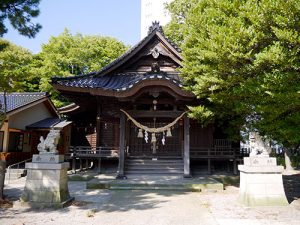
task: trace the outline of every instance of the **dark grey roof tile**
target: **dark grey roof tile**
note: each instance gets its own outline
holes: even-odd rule
[[[48,129],[52,127],[60,122],[60,119],[58,118],[48,118],[44,119],[35,123],[31,124],[25,127],[28,129]]]
[[[19,93],[16,92],[12,93],[7,93],[6,96],[7,108],[7,112],[9,112],[25,106],[29,104],[44,98],[47,96],[47,93],[43,92],[21,92]],[[0,102],[1,108],[0,106],[0,111],[4,112],[4,93],[2,92],[0,92]]]
[[[146,80],[151,80],[156,79],[167,80],[173,83],[178,86],[182,86],[181,80],[177,74],[158,73],[148,73],[144,74],[134,73],[121,73],[123,74],[106,75],[106,76],[90,78],[85,78],[83,77],[72,81],[66,80],[58,80],[58,84],[69,87],[77,87],[96,88],[100,88],[105,90],[122,91],[127,90],[138,84],[140,82]]]

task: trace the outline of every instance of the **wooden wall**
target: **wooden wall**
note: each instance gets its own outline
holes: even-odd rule
[[[200,147],[198,146],[205,147],[211,147],[213,144],[213,133],[214,131],[213,124],[209,124],[208,126],[204,127],[200,124],[195,121],[191,120],[190,125],[190,146],[193,147]]]

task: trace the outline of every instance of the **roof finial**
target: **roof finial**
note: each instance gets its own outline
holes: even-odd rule
[[[153,24],[149,27],[148,31],[148,35],[154,31],[155,30],[156,30],[163,34],[163,30],[161,25],[160,27],[159,21],[155,21],[151,23]]]

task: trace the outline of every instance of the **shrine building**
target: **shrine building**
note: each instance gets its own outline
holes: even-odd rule
[[[65,114],[72,123],[71,145],[70,150],[74,159],[89,159],[98,162],[99,170],[103,161],[113,157],[118,163],[116,178],[123,178],[131,174],[174,174],[189,177],[198,170],[203,170],[210,174],[219,169],[235,173],[237,161],[242,158],[239,144],[228,140],[221,127],[215,123],[211,123],[206,126],[188,117],[188,106],[202,104],[201,99],[197,99],[194,94],[184,89],[180,73],[177,69],[181,67],[182,59],[179,48],[164,36],[163,32],[158,23],[153,23],[147,36],[121,56],[97,72],[64,78],[53,77],[52,82],[53,87],[73,103],[60,110]]]

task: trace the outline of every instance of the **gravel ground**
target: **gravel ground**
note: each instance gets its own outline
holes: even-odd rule
[[[294,187],[292,184],[299,184],[299,175],[286,179],[290,182],[288,186],[293,194],[289,199],[291,203],[288,207],[255,207],[253,208],[245,207],[237,203],[238,192],[238,188],[233,186],[228,186],[225,191],[200,193],[192,192],[164,191],[129,191],[85,190],[85,182],[69,182],[70,193],[76,199],[71,206],[58,210],[32,210],[24,208],[0,208],[0,225],[21,224],[56,224],[120,224],[137,225],[135,224],[148,225],[152,224],[159,225],[161,224],[166,225],[203,224],[207,225],[214,224],[230,225],[235,224],[242,225],[247,224],[252,225],[261,224],[284,225],[282,224],[293,225],[300,224],[300,205],[299,193],[298,186]],[[18,199],[24,185],[25,179],[22,179],[17,182],[7,185],[5,189],[5,193],[9,199],[13,200]]]

